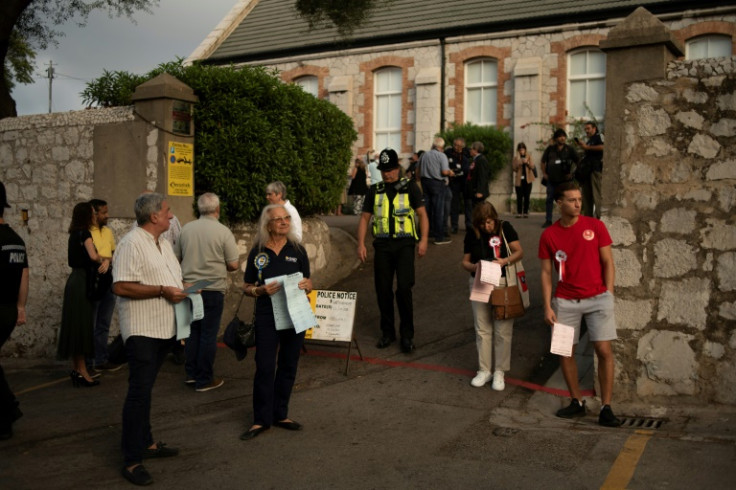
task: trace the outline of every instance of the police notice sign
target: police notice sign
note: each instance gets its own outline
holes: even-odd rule
[[[356,292],[313,290],[309,295],[310,304],[314,312],[318,326],[306,332],[305,339],[328,341],[351,342],[357,296]]]

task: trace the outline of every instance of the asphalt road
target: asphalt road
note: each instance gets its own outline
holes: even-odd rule
[[[404,355],[396,344],[382,351],[374,348],[379,332],[370,260],[353,271],[355,247],[349,236],[355,232],[357,216],[324,217],[336,235],[334,260],[343,261],[348,271],[332,270],[319,280],[320,287],[359,293],[354,333],[364,359],[353,358],[348,377],[343,374],[346,350],[341,346],[310,345],[302,358],[289,414],[305,426],[300,433],[274,428],[246,443],[237,438],[252,422],[253,353],[240,363],[225,349],[219,349],[215,372],[227,380],[222,388],[199,394],[184,385],[183,367],[166,362],[155,386],[152,416],[154,437],[182,450],[178,457],[145,462],[157,488],[316,488],[620,488],[647,489],[732,488],[736,479],[736,410],[732,407],[654,407],[614,406],[620,416],[650,415],[664,424],[653,430],[599,428],[594,413],[577,421],[556,419],[553,411],[567,400],[550,392],[564,387],[555,371],[556,360],[546,355],[550,333],[541,320],[538,262],[535,257],[543,216],[534,214],[530,220],[511,220],[521,236],[533,307],[515,326],[512,365],[503,393],[468,385],[477,368],[466,272],[461,271],[462,235],[454,235],[452,244],[430,247],[426,257],[418,261],[415,289],[416,353]],[[73,389],[67,375],[66,363],[2,359],[10,384],[17,391],[25,416],[15,424],[15,437],[0,443],[0,489],[133,488],[120,475],[121,410],[126,388],[127,369],[102,376],[99,388]],[[592,375],[585,373],[583,382],[592,390]]]

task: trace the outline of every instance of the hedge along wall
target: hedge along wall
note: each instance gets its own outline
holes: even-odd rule
[[[112,124],[140,124],[130,106],[44,115],[25,116],[0,120],[0,179],[6,186],[11,207],[5,211],[5,220],[25,241],[28,249],[30,270],[30,293],[27,307],[28,323],[16,329],[1,353],[6,356],[39,357],[54,358],[57,333],[60,325],[64,286],[70,270],[67,264],[67,232],[74,204],[96,197],[103,199],[107,196],[93,196],[95,162],[105,157],[94,153],[93,140],[96,128]],[[313,274],[324,268],[330,253],[329,231],[325,223],[316,218],[305,219],[304,243],[310,258]],[[250,248],[253,234],[252,225],[241,225],[234,228],[242,261]],[[132,219],[117,219],[113,216],[109,223],[118,241],[131,227]],[[158,139],[167,137],[153,129],[146,141],[151,158],[157,158],[155,148]],[[237,296],[237,288],[242,282],[242,270],[229,275],[230,290],[229,299]],[[21,220],[21,209],[27,209],[30,219],[26,225]],[[150,184],[155,187],[157,179],[165,179],[165,175],[154,175]],[[228,302],[223,320],[228,317],[234,306]],[[117,334],[117,325],[113,325],[111,335]],[[261,193],[259,202],[255,206],[264,204]]]

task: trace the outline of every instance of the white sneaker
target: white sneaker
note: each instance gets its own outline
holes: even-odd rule
[[[491,373],[487,371],[478,371],[476,376],[471,380],[470,384],[474,387],[482,387],[491,380]]]
[[[503,391],[505,387],[504,372],[500,370],[496,370],[493,374],[492,389],[496,391]]]

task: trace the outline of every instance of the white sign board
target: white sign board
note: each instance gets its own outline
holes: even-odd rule
[[[329,341],[351,342],[357,296],[356,292],[331,291],[323,290],[313,290],[308,296],[318,324],[315,328],[307,330],[305,339]]]

